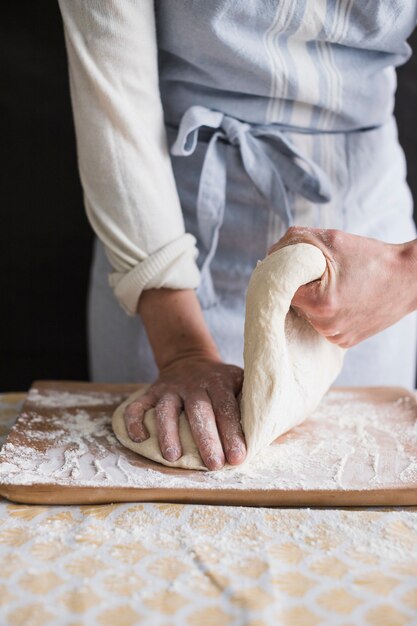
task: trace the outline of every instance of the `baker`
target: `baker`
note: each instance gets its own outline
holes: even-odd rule
[[[298,242],[313,243],[323,251],[328,265],[322,279],[299,289],[292,304],[327,340],[349,349],[338,385],[414,385],[417,293],[415,278],[417,255],[411,196],[405,180],[405,164],[392,113],[395,89],[395,67],[407,60],[410,51],[406,41],[417,21],[417,1],[379,2],[377,11],[370,11],[368,3],[340,0],[330,3],[205,0],[140,0],[86,2],[59,0],[65,28],[80,171],[88,217],[98,237],[95,245],[89,300],[89,336],[92,378],[103,381],[153,381],[146,394],[126,409],[125,420],[130,439],[139,442],[148,437],[143,422],[145,411],[155,406],[158,437],[163,457],[174,462],[182,453],[177,424],[183,407],[204,463],[210,470],[244,461],[245,445],[239,419],[245,291],[253,267],[268,251]]]

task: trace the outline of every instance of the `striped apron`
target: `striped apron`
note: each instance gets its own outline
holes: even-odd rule
[[[197,292],[208,325],[225,361],[242,365],[245,292],[253,268],[291,224],[336,229],[395,243],[415,238],[411,196],[405,180],[405,162],[392,113],[395,89],[395,67],[408,59],[410,51],[405,41],[416,24],[417,2],[380,0],[371,12],[368,1],[268,0],[179,0],[159,0],[156,4],[159,52],[160,86],[173,167],[187,231],[196,236],[202,280]],[[92,378],[105,381],[151,381],[157,371],[141,320],[128,318],[117,304],[106,280],[110,269],[101,244],[96,242],[89,297],[89,332]],[[350,350],[337,385],[415,385],[416,321],[414,314]]]

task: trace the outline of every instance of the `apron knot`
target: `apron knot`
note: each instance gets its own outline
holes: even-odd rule
[[[252,125],[220,112],[197,105],[186,110],[181,119],[176,139],[171,148],[171,153],[176,156],[190,156],[197,147],[199,129],[204,128],[213,130],[209,140],[201,172],[197,200],[197,219],[200,236],[204,250],[200,250],[203,258],[201,269],[202,281],[213,296],[209,267],[217,247],[219,232],[223,220],[226,198],[226,147],[228,143],[239,149],[245,171],[269,205],[281,218],[288,228],[294,223],[289,198],[289,192],[300,194],[312,202],[321,203],[329,202],[331,195],[331,183],[325,172],[315,163],[304,155],[294,146],[278,124],[262,125]]]
[[[250,125],[248,124],[226,115],[224,115],[222,121],[221,126],[227,139],[229,143],[235,146],[238,146],[242,144],[243,137],[244,133],[250,130]]]

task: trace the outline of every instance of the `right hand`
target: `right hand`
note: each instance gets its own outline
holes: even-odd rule
[[[393,244],[332,229],[327,230],[299,227],[291,227],[279,242],[269,249],[269,254],[286,246],[301,243],[311,244],[319,248],[326,258],[326,269],[320,280],[316,280],[300,287],[294,295],[292,306],[327,340],[344,348],[349,348],[392,325],[409,313],[416,309],[416,255],[416,241],[399,244]]]
[[[171,362],[168,366],[161,369],[158,379],[148,388],[144,395],[126,407],[124,417],[127,431],[133,442],[144,442],[149,436],[144,421],[146,411],[155,407],[157,437],[163,457],[170,462],[177,461],[183,454],[178,430],[179,416],[183,409],[189,422],[192,434],[204,463],[209,470],[218,470],[227,462],[232,465],[243,463],[246,453],[245,441],[240,422],[240,411],[237,397],[241,390],[243,379],[243,370],[236,366],[225,364],[215,357],[201,356],[186,356]]]

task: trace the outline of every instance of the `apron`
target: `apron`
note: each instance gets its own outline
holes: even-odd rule
[[[197,238],[201,283],[197,292],[207,323],[225,361],[242,366],[244,313],[246,288],[253,268],[290,225],[335,228],[397,244],[415,238],[411,195],[405,181],[405,159],[398,142],[396,125],[392,113],[395,88],[395,66],[407,60],[410,51],[405,41],[416,23],[416,2],[377,2],[378,10],[369,12],[369,3],[340,0],[333,3],[274,1],[201,0],[163,1],[156,3],[159,55],[160,87],[173,168],[187,230]],[[111,270],[101,243],[96,241],[89,294],[89,342],[92,379],[103,381],[151,381],[158,375],[141,320],[127,317],[115,300],[106,277]],[[338,385],[402,385],[414,388],[417,326],[414,313],[393,326],[348,351]]]

